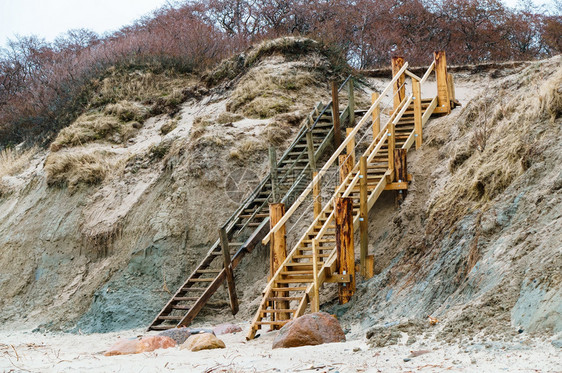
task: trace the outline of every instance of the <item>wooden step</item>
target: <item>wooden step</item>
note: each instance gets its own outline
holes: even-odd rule
[[[181,316],[159,316],[158,319],[161,320],[168,320],[179,321],[183,319],[183,317]]]
[[[208,289],[206,288],[201,288],[189,287],[185,287],[181,289],[184,291],[204,291]]]
[[[195,301],[199,299],[198,297],[174,297],[173,300],[176,301]]]
[[[211,282],[215,280],[215,278],[194,278],[189,280],[191,281],[189,282]],[[192,287],[191,289],[193,289]]]
[[[272,287],[271,290],[275,292],[282,292],[299,291],[306,291],[307,289],[307,287]]]
[[[307,278],[297,279],[282,279],[276,280],[274,281],[278,284],[282,284],[301,283],[305,283],[312,282],[313,278],[311,277]]]
[[[204,274],[205,273],[219,273],[223,270],[221,269],[205,269],[201,270],[196,270],[196,273]]]
[[[297,301],[302,299],[302,297],[267,297],[266,300],[272,302],[291,301]]]
[[[263,310],[260,312],[265,313],[270,313],[274,314],[279,313],[294,313],[298,310],[294,309],[266,309],[268,310]]]

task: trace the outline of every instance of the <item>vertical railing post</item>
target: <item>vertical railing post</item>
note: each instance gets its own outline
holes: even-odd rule
[[[454,79],[452,74],[450,73],[447,74],[448,91],[449,95],[449,99],[451,103],[452,108],[454,108],[456,104],[455,105],[456,98],[454,84]]]
[[[435,61],[435,66],[437,86],[437,91],[439,112],[449,114],[451,110],[450,103],[450,98],[448,90],[447,77],[446,56],[444,51],[438,51],[434,53]]]
[[[413,97],[414,111],[414,119],[415,141],[416,149],[420,148],[422,144],[422,117],[421,94],[421,85],[419,81],[415,79],[412,79],[412,90],[414,98]]]
[[[374,109],[372,115],[372,125],[373,139],[375,139],[379,133],[380,131],[380,102]],[[372,103],[376,103],[375,102],[379,97],[379,93],[373,91],[372,96]]]
[[[336,246],[337,262],[339,274],[350,276],[350,283],[339,283],[339,304],[345,304],[350,300],[355,291],[356,284],[355,273],[354,239],[353,218],[353,199],[349,197],[337,197],[335,201]]]
[[[397,110],[400,104],[405,97],[405,74],[403,73],[397,80],[393,87],[393,91],[394,97],[393,95],[394,110]],[[392,58],[391,64],[392,68],[392,73],[393,79],[396,75],[404,65],[404,58],[402,57],[396,56]]]
[[[270,174],[271,179],[272,195],[272,203],[276,203],[279,202],[279,186],[278,173],[277,164],[276,151],[275,147],[269,147]]]
[[[314,218],[318,217],[322,210],[321,184],[321,180],[320,179],[315,183],[313,185],[313,204]],[[313,180],[315,179],[318,174],[318,172],[314,172],[313,175]]]
[[[349,127],[354,127],[355,125],[355,106],[354,87],[354,83],[353,78],[349,78],[347,86],[348,91],[348,95],[349,117]]]
[[[313,280],[314,286],[313,299],[311,305],[312,312],[319,312],[319,292],[318,269],[318,256],[319,242],[315,237],[312,241],[312,249],[313,271]]]
[[[308,130],[307,130],[306,134],[307,146],[308,155],[311,172],[314,173],[317,171],[317,168],[315,156],[315,152],[312,131]]]
[[[221,244],[224,262],[224,269],[225,271],[231,308],[233,314],[237,313],[239,308],[238,301],[235,288],[234,276],[231,261],[229,243],[228,236],[225,227],[222,227],[219,231],[220,240]]]
[[[286,228],[284,224],[283,227],[273,234],[270,243],[270,278],[274,275],[285,260],[287,255],[286,246]],[[285,205],[282,203],[274,203],[269,205],[270,223],[270,229],[278,223],[285,214]],[[290,304],[286,301],[276,301],[274,309],[288,309]],[[282,313],[275,315],[278,320],[286,320],[290,318],[289,313]],[[280,297],[287,297],[289,293],[280,293]],[[287,284],[278,284],[279,287],[286,287]]]
[[[360,212],[359,216],[360,226],[360,265],[361,275],[363,278],[367,278],[367,267],[368,243],[368,187],[367,164],[367,157],[363,155],[360,159]]]
[[[334,133],[334,146],[337,150],[341,143],[341,130],[339,108],[339,98],[337,82],[332,80],[331,84],[332,104],[332,117]]]
[[[345,154],[346,155],[341,155],[338,157],[339,163],[340,169],[339,167],[340,173],[340,182],[336,188],[343,183],[349,173],[350,173],[354,166],[355,165],[351,163],[351,158],[349,155]]]
[[[347,144],[346,149],[346,153],[350,156],[352,165],[355,165],[355,138],[354,138]],[[353,131],[353,128],[346,128],[346,136],[349,137],[351,132]]]
[[[390,121],[388,128],[389,133],[388,134],[388,166],[391,171],[395,170],[394,169],[394,160],[395,138],[395,126],[393,121]]]
[[[405,182],[407,183],[407,149],[395,149],[394,164],[394,181],[400,183]],[[407,194],[407,190],[401,189],[397,191],[396,201],[399,205],[406,198]]]

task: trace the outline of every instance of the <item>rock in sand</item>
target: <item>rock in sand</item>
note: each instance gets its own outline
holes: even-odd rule
[[[217,349],[226,347],[224,342],[216,337],[214,334],[208,333],[203,333],[199,334],[193,335],[188,338],[187,341],[180,346],[180,349],[188,349],[192,351],[197,351],[209,349]]]
[[[273,348],[285,348],[312,345],[317,345],[325,343],[342,342],[346,341],[345,335],[337,319],[325,312],[319,312],[311,314],[304,315],[288,323],[281,328],[273,343]]]
[[[214,334],[217,335],[227,334],[241,332],[242,328],[240,326],[233,324],[227,323],[225,324],[221,324],[216,326],[213,330]]]
[[[171,338],[179,345],[183,344],[189,337],[193,334],[191,330],[186,327],[181,327],[183,328],[175,328],[163,331],[158,334],[160,336],[165,336]]]
[[[104,355],[107,356],[134,354],[153,351],[157,349],[164,349],[176,346],[176,342],[171,338],[164,336],[153,336],[149,337],[145,337],[141,339],[125,340],[120,341],[113,345]]]

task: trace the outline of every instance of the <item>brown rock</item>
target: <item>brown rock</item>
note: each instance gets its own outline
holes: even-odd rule
[[[240,326],[233,324],[227,323],[225,324],[221,324],[216,326],[213,330],[214,334],[217,335],[227,334],[241,332],[242,328]]]
[[[223,341],[219,339],[214,335],[209,333],[203,333],[190,336],[185,343],[180,346],[180,349],[188,349],[192,351],[197,351],[209,349],[213,349],[224,348],[226,347]]]
[[[273,348],[285,348],[336,342],[346,342],[345,334],[338,321],[332,316],[324,312],[319,312],[311,314],[304,315],[288,323],[281,328],[273,343]]]
[[[134,354],[145,352],[150,352],[161,348],[163,349],[176,346],[176,342],[171,338],[164,336],[152,336],[150,337],[145,337],[141,339],[125,340],[120,341],[113,345],[104,355],[107,356]]]

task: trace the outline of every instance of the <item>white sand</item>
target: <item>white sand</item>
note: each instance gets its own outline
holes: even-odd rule
[[[192,352],[175,348],[134,355],[106,357],[102,353],[120,338],[132,338],[145,333],[141,330],[131,330],[118,333],[85,335],[33,333],[29,331],[0,332],[0,371],[63,372],[157,372],[170,371],[197,372],[407,372],[562,372],[562,351],[551,345],[548,340],[531,339],[525,336],[513,342],[475,342],[462,346],[444,344],[427,340],[417,342],[409,346],[402,344],[380,348],[369,348],[363,337],[343,343],[337,343],[288,349],[270,349],[276,333],[268,333],[252,341],[244,341],[247,324],[243,333],[219,336],[227,345],[227,349]],[[411,351],[429,350],[432,351],[405,362]]]

